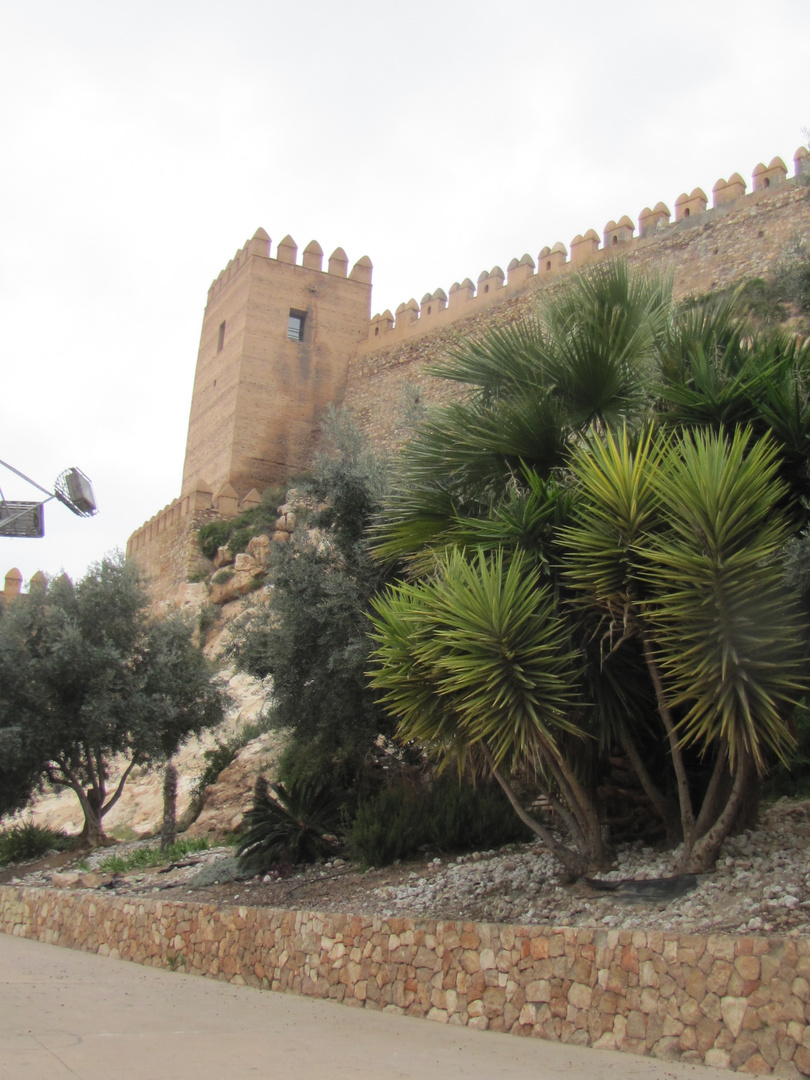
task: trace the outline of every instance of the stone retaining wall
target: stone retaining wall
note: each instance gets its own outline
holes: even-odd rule
[[[9,934],[243,984],[340,1001],[350,1005],[412,1015],[449,1023],[784,1077],[810,1075],[810,939],[680,935],[657,932],[549,928],[324,914],[245,907],[218,909],[214,905],[0,886],[0,930]]]

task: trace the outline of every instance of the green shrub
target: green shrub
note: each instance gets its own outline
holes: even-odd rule
[[[73,841],[63,832],[36,825],[31,820],[20,825],[15,825],[0,831],[0,866],[29,861],[43,856],[52,851],[62,851],[67,849]]]
[[[810,798],[810,711],[805,703],[795,709],[791,727],[796,740],[796,745],[790,755],[788,764],[777,763],[763,781],[762,794],[765,799],[774,799],[785,796],[792,798]]]
[[[235,555],[244,552],[247,548],[252,538],[257,534],[257,530],[248,523],[242,524],[240,518],[240,523],[234,528],[230,534],[227,542],[229,550]]]
[[[370,751],[364,738],[349,730],[343,739],[335,739],[329,731],[320,738],[310,738],[293,734],[285,746],[278,763],[277,777],[286,786],[303,783],[318,783],[326,775],[344,792],[341,810],[343,822],[348,826],[355,818],[359,805],[376,795],[390,781],[390,772],[385,766],[391,762],[379,760],[383,756]]]
[[[225,583],[231,579],[234,575],[233,569],[229,568],[222,568],[213,575],[212,579],[212,584],[220,585]]]
[[[219,519],[203,524],[198,531],[198,542],[201,552],[206,558],[213,559],[216,555],[219,547],[227,546],[233,554],[244,552],[253,536],[272,532],[277,518],[277,507],[283,503],[286,493],[286,488],[276,486],[269,488],[263,493],[261,504],[244,512],[234,519],[226,520]]]
[[[383,866],[414,853],[426,841],[429,829],[425,806],[421,795],[402,785],[398,784],[384,789],[374,798],[363,805],[358,812],[348,839],[351,855],[367,866]]]
[[[287,492],[287,486],[277,486],[270,486],[262,492],[261,501],[262,508],[276,516],[278,507],[285,503]]]
[[[198,541],[201,553],[211,560],[216,556],[218,548],[226,545],[233,526],[231,521],[223,520],[216,520],[203,524],[198,531]]]
[[[528,840],[531,835],[517,817],[499,788],[492,786],[472,787],[467,781],[460,784],[454,776],[442,776],[435,781],[429,790],[394,782],[360,807],[347,842],[353,856],[366,865],[382,866],[414,854],[421,849],[430,848],[447,852],[498,847],[510,842]]]
[[[197,618],[199,632],[202,639],[205,639],[208,632],[219,622],[220,610],[214,603],[206,603],[201,606]]]
[[[497,848],[511,842],[528,841],[533,835],[520,821],[500,788],[495,785],[481,785],[474,787],[468,782],[459,783],[456,776],[448,774],[439,778],[432,788],[429,803],[430,831],[430,844],[444,850],[469,850]]]
[[[780,256],[774,268],[775,281],[781,297],[785,302],[793,304],[803,313],[810,311],[810,248],[804,236],[796,231],[782,246]]]
[[[253,807],[244,817],[246,830],[236,851],[241,868],[259,873],[277,862],[301,863],[314,861],[333,852],[337,846],[335,836],[340,824],[340,808],[343,792],[330,781],[318,783],[305,781],[286,788],[281,783],[271,784],[270,791],[258,789],[254,795]]]
[[[217,740],[216,746],[203,752],[204,767],[193,782],[191,788],[192,799],[196,799],[201,797],[208,786],[214,783],[225,768],[233,762],[239,751],[246,744],[238,737],[225,741]]]
[[[749,316],[761,323],[782,323],[787,317],[788,313],[782,301],[784,299],[781,288],[777,282],[760,278],[750,278],[745,281],[739,291],[739,300],[742,307]]]

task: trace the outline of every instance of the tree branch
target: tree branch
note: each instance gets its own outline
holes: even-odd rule
[[[138,758],[134,757],[121,777],[115,792],[108,802],[99,809],[99,819],[103,818],[106,814],[118,801],[122,793],[125,783],[136,764]]]
[[[620,733],[621,743],[645,793],[665,824],[668,837],[671,831],[677,831],[678,814],[675,806],[661,791],[653,781],[633,740],[627,731],[623,727]],[[675,828],[673,829],[673,818]]]
[[[549,830],[525,811],[511,786],[495,764],[489,749],[482,745],[481,749],[490,769],[492,776],[501,787],[520,820],[536,835],[543,841],[552,853],[570,873],[580,876],[588,870],[587,860],[578,852],[572,850],[559,842]]]

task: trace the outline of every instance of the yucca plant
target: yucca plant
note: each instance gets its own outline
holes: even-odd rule
[[[737,431],[731,436],[706,430],[669,441],[647,435],[634,447],[628,433],[590,440],[573,455],[572,468],[578,494],[573,524],[560,532],[566,549],[565,572],[579,608],[599,613],[607,653],[634,637],[640,641],[668,741],[678,791],[683,841],[682,866],[700,869],[711,863],[734,822],[745,793],[746,778],[788,752],[790,741],[786,718],[808,683],[798,666],[797,643],[802,637],[799,619],[782,585],[782,573],[776,557],[791,531],[779,508],[785,491],[777,476],[778,458],[769,440],[752,441],[750,431]],[[694,746],[713,763],[713,773],[697,816],[683,755],[685,746]],[[660,811],[656,786],[639,773],[648,794]],[[731,785],[724,802],[721,795],[727,775]]]
[[[10,863],[20,863],[32,860],[54,851],[63,851],[74,841],[62,832],[37,825],[31,820],[14,824],[0,831],[0,867]]]
[[[237,849],[237,855],[241,868],[259,873],[278,862],[307,863],[334,853],[337,847],[336,834],[340,828],[340,809],[343,793],[330,782],[295,781],[287,787],[279,782],[255,791],[253,806],[245,815],[243,824],[245,828]]]
[[[694,745],[714,758],[714,773],[693,829],[685,837],[682,863],[701,870],[712,863],[744,800],[746,784],[755,771],[762,775],[769,760],[786,760],[793,741],[786,720],[809,685],[798,649],[805,632],[795,604],[784,589],[782,568],[776,557],[790,536],[790,525],[778,508],[785,489],[777,478],[778,460],[773,443],[767,439],[752,442],[750,432],[737,430],[731,438],[710,432],[687,433],[675,445],[654,482],[668,509],[666,528],[650,536],[646,577],[654,594],[649,622],[666,685],[669,707],[682,712],[677,728],[681,745]],[[725,772],[733,781],[725,806],[716,802]]]
[[[606,851],[595,806],[559,746],[560,735],[584,736],[575,714],[578,701],[578,664],[565,621],[557,614],[555,596],[519,551],[508,563],[500,552],[488,558],[482,551],[469,560],[458,550],[441,559],[433,579],[391,588],[374,603],[373,637],[377,644],[373,657],[372,684],[383,693],[383,704],[399,719],[398,738],[416,742],[445,761],[454,757],[494,776],[523,821],[546,842],[568,869],[577,872],[606,863]],[[522,809],[507,778],[515,765],[528,763],[552,782],[546,789],[569,833],[574,847],[566,847]]]

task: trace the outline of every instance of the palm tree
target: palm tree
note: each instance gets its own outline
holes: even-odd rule
[[[629,273],[624,262],[614,261],[572,279],[565,290],[532,318],[490,331],[480,340],[462,340],[446,362],[433,368],[433,374],[465,385],[466,400],[431,411],[402,452],[398,477],[377,537],[377,550],[385,558],[410,557],[425,547],[441,548],[454,544],[453,528],[457,518],[483,518],[500,505],[514,485],[525,489],[529,472],[547,480],[564,467],[570,449],[592,424],[601,430],[640,420],[652,405],[650,390],[666,332],[671,302],[671,280]]]
[[[779,452],[779,475],[786,484],[785,503],[797,525],[806,523],[810,488],[810,370],[810,339],[802,340],[780,328],[754,332],[741,314],[736,294],[680,311],[672,320],[662,345],[661,383],[656,387],[662,421],[675,428],[705,428],[732,433],[736,426],[750,426],[755,436],[772,435]]]

